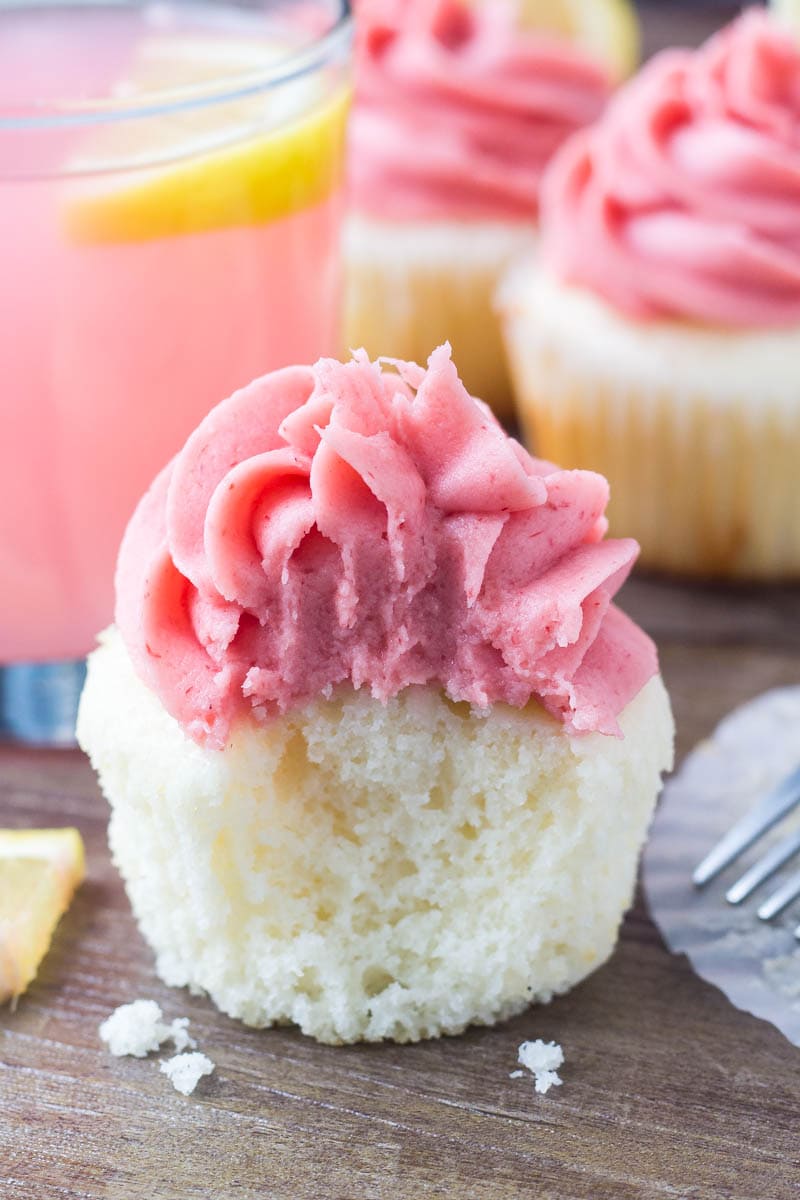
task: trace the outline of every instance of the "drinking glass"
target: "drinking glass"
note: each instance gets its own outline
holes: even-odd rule
[[[339,242],[351,31],[348,0],[261,0],[257,4],[178,0],[165,4],[126,2],[14,3],[0,0],[0,709],[0,736],[53,745],[71,742],[85,655],[113,613],[113,571],[121,534],[140,494],[212,406],[258,374],[292,363],[338,352]]]

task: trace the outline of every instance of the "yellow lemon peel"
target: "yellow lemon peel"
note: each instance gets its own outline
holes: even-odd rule
[[[0,1004],[23,993],[35,976],[41,962],[49,947],[59,919],[69,906],[74,893],[85,874],[85,857],[82,839],[75,828],[0,831]]]
[[[342,183],[344,172],[344,137],[351,91],[341,86],[326,97],[324,80],[304,78],[269,92],[262,90],[189,108],[169,108],[161,115],[111,121],[88,133],[70,161],[62,211],[64,235],[73,243],[125,243],[275,221],[323,201]],[[170,99],[180,98],[181,88],[224,76],[227,64],[231,86],[250,78],[241,71],[263,69],[270,56],[270,46],[232,44],[221,49],[189,41],[144,47],[120,95],[145,99],[167,79]]]
[[[800,36],[800,0],[770,0],[770,7],[775,17],[782,22]]]
[[[640,53],[640,31],[635,9],[629,0],[517,0],[521,24],[569,39],[607,67],[616,81],[631,75],[638,65]],[[489,4],[493,0],[482,0]]]

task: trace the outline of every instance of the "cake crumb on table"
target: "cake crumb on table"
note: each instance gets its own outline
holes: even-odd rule
[[[188,1032],[189,1018],[176,1018],[169,1024],[164,1023],[162,1010],[154,1000],[140,999],[119,1007],[99,1026],[99,1035],[113,1056],[125,1056],[144,1057],[160,1048],[167,1040],[172,1040],[178,1052],[196,1048],[196,1043]]]
[[[100,1025],[99,1035],[113,1056],[132,1056],[142,1058],[159,1049],[168,1041],[172,1041],[177,1052],[171,1059],[161,1061],[160,1068],[180,1094],[188,1095],[193,1092],[200,1078],[213,1072],[215,1065],[208,1057],[196,1051],[197,1043],[188,1033],[189,1019],[185,1017],[175,1018],[169,1025],[164,1022],[161,1008],[155,1001],[141,999],[119,1007]]]
[[[518,1062],[533,1074],[536,1093],[545,1094],[554,1086],[559,1086],[563,1083],[557,1071],[564,1063],[564,1056],[562,1048],[558,1043],[538,1040],[523,1042],[518,1049]],[[517,1070],[510,1074],[510,1078],[521,1078],[525,1072]]]
[[[540,1094],[546,1094],[552,1086],[559,1086],[563,1083],[557,1072],[545,1070],[536,1073],[534,1084],[536,1092]]]
[[[170,1035],[170,1028],[162,1022],[162,1010],[155,1001],[141,999],[117,1008],[99,1027],[99,1035],[113,1056],[126,1056],[143,1057],[160,1048]]]
[[[174,1018],[169,1028],[169,1038],[173,1043],[177,1053],[187,1050],[195,1050],[197,1047],[197,1041],[188,1034],[189,1018]]]
[[[170,1080],[176,1090],[186,1096],[192,1093],[202,1077],[211,1074],[215,1068],[215,1064],[204,1054],[197,1052],[180,1053],[169,1059],[161,1062],[160,1069]]]

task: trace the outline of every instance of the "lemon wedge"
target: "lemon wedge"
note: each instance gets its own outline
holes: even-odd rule
[[[79,832],[72,828],[30,830],[0,830],[0,1003],[21,995],[33,979],[48,948],[59,919],[68,907],[75,890],[85,876],[84,848]]]
[[[164,111],[111,121],[88,133],[69,160],[63,217],[65,236],[79,243],[131,242],[274,221],[324,200],[343,181],[345,128],[350,96],[348,87],[340,87],[330,94],[322,77],[306,76],[271,90],[249,86],[277,55],[276,46],[227,41],[218,46],[200,37],[166,42],[145,42],[128,74],[117,90],[120,99],[138,101],[158,96],[164,103]],[[213,81],[217,98],[192,107],[189,88]],[[238,95],[231,99],[222,98],[221,80]]]
[[[771,0],[771,8],[775,16],[786,25],[793,29],[800,36],[800,0]]]
[[[623,79],[637,68],[640,52],[640,34],[635,10],[630,0],[518,0],[520,19],[524,25],[567,38],[608,67],[615,79]]]

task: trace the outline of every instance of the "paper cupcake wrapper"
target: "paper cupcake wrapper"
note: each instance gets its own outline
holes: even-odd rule
[[[385,355],[425,363],[432,350],[449,340],[460,376],[469,391],[489,403],[500,419],[513,417],[513,400],[499,321],[492,305],[498,282],[509,263],[531,251],[534,243],[533,228],[516,224],[445,222],[410,224],[389,223],[356,216],[350,220],[346,236],[347,283],[345,309],[345,349],[363,347],[374,357]]]
[[[606,475],[612,488],[608,512],[611,535],[636,537],[642,548],[640,563],[648,568],[694,576],[748,580],[800,578],[800,385],[796,405],[787,405],[785,396],[731,394],[728,389],[714,390],[714,370],[709,370],[707,386],[688,390],[666,377],[653,387],[638,378],[613,377],[611,371],[570,350],[580,346],[574,331],[567,331],[563,345],[554,343],[552,323],[544,340],[531,336],[530,316],[521,311],[508,317],[506,329],[519,416],[527,442],[539,456],[569,468],[588,468]]]

